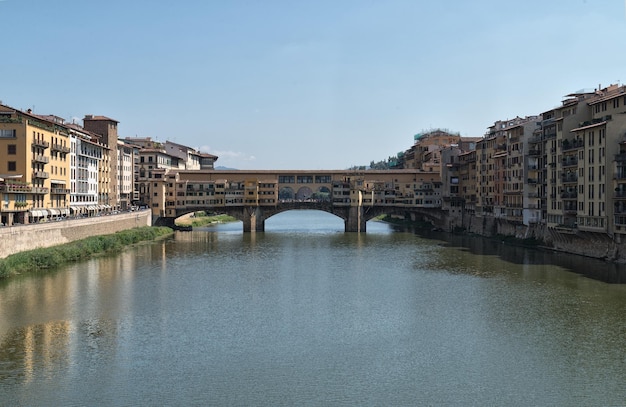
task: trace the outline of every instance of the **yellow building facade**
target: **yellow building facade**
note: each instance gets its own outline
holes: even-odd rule
[[[3,225],[11,225],[15,223],[31,223],[58,216],[69,214],[70,156],[69,130],[61,124],[61,120],[53,116],[42,116],[34,115],[30,111],[24,112],[0,104],[0,191],[1,197],[0,214]]]

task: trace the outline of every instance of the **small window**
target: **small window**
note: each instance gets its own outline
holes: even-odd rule
[[[18,154],[17,153],[17,146],[14,144],[9,144],[7,147],[7,154],[12,155]]]
[[[8,164],[8,168],[7,166],[8,171],[16,171],[17,169],[16,162],[14,161],[9,161]]]

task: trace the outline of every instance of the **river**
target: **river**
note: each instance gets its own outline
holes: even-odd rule
[[[426,237],[380,222],[368,222],[366,234],[343,233],[343,221],[320,211],[290,211],[268,219],[265,233],[243,234],[241,222],[182,232],[165,241],[135,246],[116,256],[74,264],[51,273],[23,275],[0,283],[0,405],[5,406],[206,406],[595,406],[626,405],[626,285],[612,285],[586,277],[583,272],[608,266],[603,262],[514,247],[480,239],[454,240]]]

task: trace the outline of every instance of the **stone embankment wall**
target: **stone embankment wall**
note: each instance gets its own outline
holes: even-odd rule
[[[492,217],[465,216],[462,221],[462,226],[466,232],[488,237],[492,237],[497,235],[514,237],[520,239],[526,239],[533,238],[541,242],[546,247],[558,251],[620,263],[626,263],[626,244],[617,241],[607,234],[578,231],[571,231],[575,233],[568,233],[549,228],[544,225],[521,225],[509,223],[505,220]],[[455,223],[459,223],[457,218]]]
[[[148,210],[133,212],[124,212],[119,214],[43,223],[5,227],[0,227],[0,258],[4,258],[12,254],[37,248],[54,246],[78,240],[93,236],[111,234],[136,227],[151,226],[152,222],[151,214]]]

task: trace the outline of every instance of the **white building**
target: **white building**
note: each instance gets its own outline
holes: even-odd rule
[[[99,167],[102,161],[104,153],[107,147],[101,144],[99,136],[84,130],[76,125],[70,125],[70,209],[74,215],[83,214],[93,214],[109,208],[98,204]]]
[[[135,158],[138,157],[138,153],[139,147],[119,140],[117,142],[117,181],[114,187],[116,192],[119,208],[123,210],[130,208],[134,200],[138,199],[134,196],[135,188]]]

